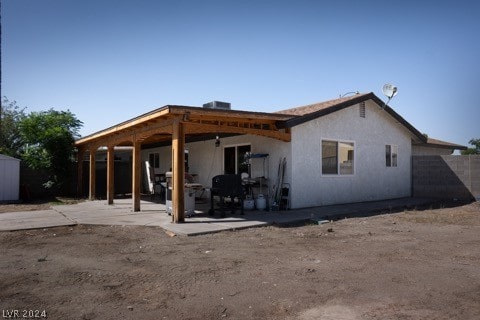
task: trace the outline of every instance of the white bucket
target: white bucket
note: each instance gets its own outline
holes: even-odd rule
[[[264,210],[266,207],[266,200],[263,194],[258,194],[258,195],[255,201],[255,205],[258,211],[259,210]]]

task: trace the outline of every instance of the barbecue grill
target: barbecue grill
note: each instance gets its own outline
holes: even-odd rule
[[[220,198],[217,204],[217,209],[219,209],[222,217],[225,217],[225,209],[230,209],[232,214],[236,212],[236,207],[235,198],[237,198],[241,210],[241,214],[244,214],[243,210],[244,188],[242,184],[241,174],[228,174],[224,175],[218,175],[212,178],[211,199],[211,207],[209,211],[209,215],[213,215],[215,211],[215,204],[214,197],[216,196]]]

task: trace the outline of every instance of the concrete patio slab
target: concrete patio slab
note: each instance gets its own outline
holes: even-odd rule
[[[108,205],[106,201],[87,201],[72,205],[56,205],[50,210],[6,213],[0,214],[0,231],[19,230],[81,224],[106,225],[133,225],[159,227],[175,234],[192,236],[229,230],[233,230],[277,224],[294,223],[309,220],[328,220],[341,218],[367,215],[377,212],[391,212],[432,203],[432,199],[418,198],[403,198],[390,200],[319,207],[284,211],[245,211],[245,215],[235,214],[220,219],[217,214],[211,217],[207,214],[208,204],[199,205],[195,215],[186,219],[185,223],[177,224],[172,223],[172,218],[165,212],[165,205],[148,201],[141,201],[141,212],[132,212],[132,199],[116,199],[113,205]]]
[[[44,228],[58,226],[67,226],[76,225],[77,222],[66,217],[53,210],[42,210],[38,211],[17,212],[5,213],[0,214],[0,231],[22,230]]]

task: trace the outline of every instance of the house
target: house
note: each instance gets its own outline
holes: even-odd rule
[[[95,198],[95,153],[100,147],[107,147],[107,175],[108,203],[113,203],[113,159],[116,146],[132,146],[132,190],[134,211],[140,210],[140,191],[142,183],[142,163],[149,161],[155,173],[159,174],[173,170],[173,184],[174,222],[184,221],[183,187],[185,171],[193,174],[199,184],[210,187],[212,177],[219,174],[250,171],[251,178],[260,177],[268,182],[269,191],[277,183],[278,165],[281,159],[285,158],[286,164],[283,182],[289,184],[291,208],[297,208],[411,196],[411,158],[413,154],[440,153],[465,147],[427,138],[373,93],[365,93],[272,113],[231,110],[222,103],[219,108],[204,107],[166,106],[80,139],[76,143],[81,158],[88,150],[90,159],[89,196]],[[249,159],[249,168],[244,157],[247,153],[269,155],[263,158]],[[79,165],[79,178],[82,169]]]

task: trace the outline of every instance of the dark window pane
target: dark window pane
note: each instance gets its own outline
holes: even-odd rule
[[[385,148],[386,154],[385,152],[386,160],[386,165],[387,167],[391,167],[391,147],[390,145],[386,145],[386,150]]]
[[[331,141],[322,141],[322,174],[338,174],[338,168],[337,163],[338,165],[337,156],[338,152],[337,149],[338,147],[337,142]]]
[[[228,147],[224,148],[224,174],[235,174],[235,159],[236,161],[235,154],[235,147]]]
[[[154,167],[154,155],[155,154],[151,153],[149,155],[149,163],[151,167]]]

